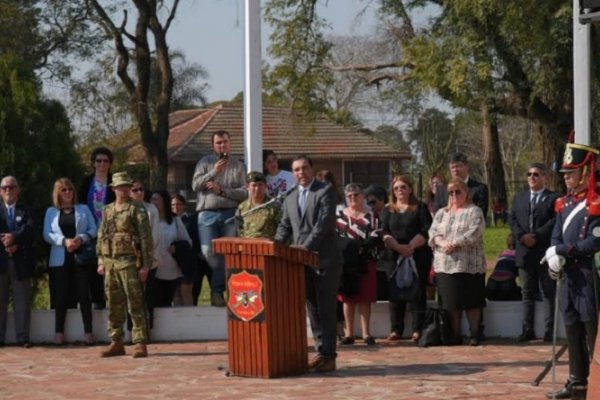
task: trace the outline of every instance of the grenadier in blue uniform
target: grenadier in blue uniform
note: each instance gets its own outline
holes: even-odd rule
[[[547,249],[546,256],[549,266],[549,272],[553,279],[562,279],[558,296],[567,338],[569,357],[569,377],[566,384],[561,390],[547,394],[548,398],[564,399],[577,398],[585,398],[589,370],[590,356],[593,352],[597,330],[598,313],[593,279],[594,269],[594,254],[600,250],[600,196],[595,193],[595,161],[599,150],[583,145],[569,143],[566,148],[561,169],[568,192],[566,196],[559,198],[556,203],[557,217],[551,240],[551,247]]]

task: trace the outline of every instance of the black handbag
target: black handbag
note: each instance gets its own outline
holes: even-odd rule
[[[85,265],[94,263],[97,259],[96,248],[97,241],[95,237],[87,242],[82,244],[79,248],[74,254],[76,264],[81,265]]]
[[[450,317],[448,311],[441,308],[430,308],[427,312],[424,323],[424,328],[422,331],[421,336],[418,342],[418,346],[424,347],[456,344],[456,339],[451,328]]]

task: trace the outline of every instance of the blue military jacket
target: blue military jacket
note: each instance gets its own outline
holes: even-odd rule
[[[594,254],[600,250],[600,199],[586,200],[587,191],[574,195],[570,195],[560,198],[556,204],[557,217],[552,236],[551,244],[556,247],[557,254],[564,256],[566,260],[564,268],[564,281],[561,286],[559,296],[560,307],[565,325],[572,325],[578,322],[589,322],[597,320],[597,313],[593,277]]]

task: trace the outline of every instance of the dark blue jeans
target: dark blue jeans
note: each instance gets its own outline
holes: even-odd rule
[[[220,210],[200,211],[198,214],[198,228],[201,251],[212,270],[211,285],[211,293],[223,293],[225,290],[225,273],[224,256],[213,253],[212,240],[221,237],[236,237],[236,227],[233,219],[229,223],[224,222],[234,216],[236,210],[233,208]]]

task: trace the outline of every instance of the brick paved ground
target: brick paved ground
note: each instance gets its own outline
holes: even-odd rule
[[[270,380],[226,376],[227,342],[158,343],[149,345],[150,357],[146,359],[134,359],[129,356],[104,359],[97,357],[102,346],[88,347],[73,345],[64,347],[38,346],[28,349],[8,346],[0,349],[0,399],[43,399],[48,400],[71,399],[191,399],[200,398],[235,399],[419,399],[543,399],[546,392],[552,388],[550,373],[538,388],[530,385],[551,355],[551,346],[540,342],[517,346],[513,341],[490,340],[478,348],[470,346],[418,348],[407,341],[392,344],[380,339],[380,344],[373,347],[358,345],[340,348],[337,371],[325,374],[310,373],[304,376]],[[567,376],[566,354],[557,368],[557,381],[563,383]]]

